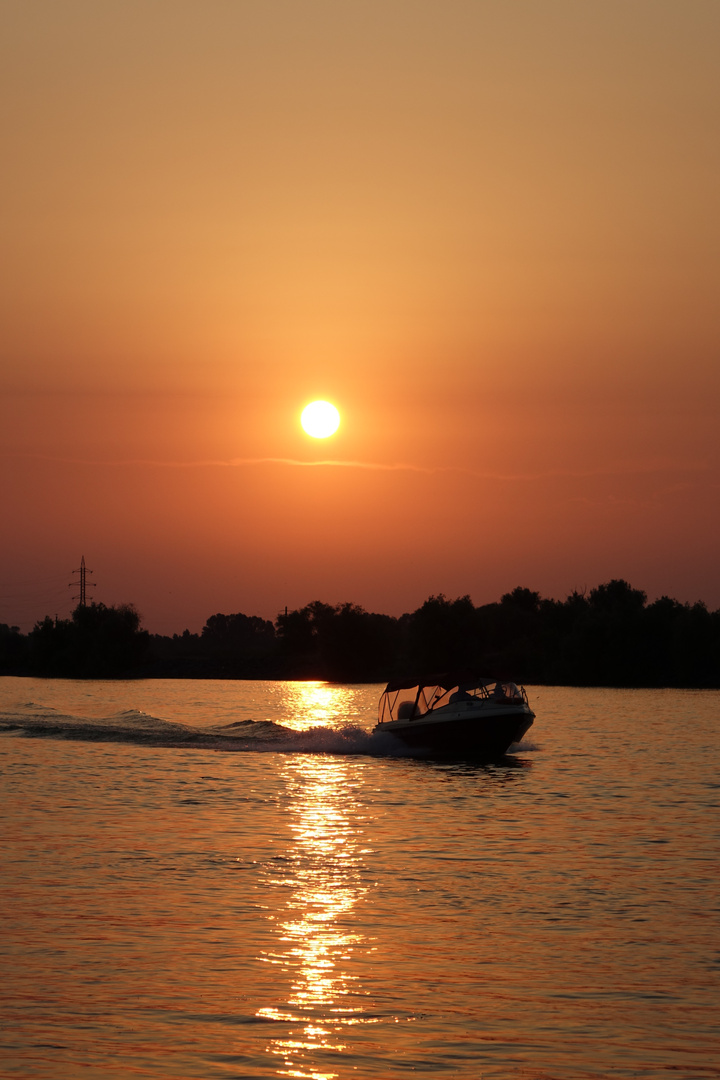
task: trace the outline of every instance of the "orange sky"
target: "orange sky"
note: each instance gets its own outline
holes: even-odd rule
[[[63,0],[4,1],[0,6],[0,78],[3,83],[0,325],[3,566],[0,576],[0,620],[29,628],[38,617],[70,611],[69,573],[84,554],[104,603],[133,601],[152,631],[198,630],[215,611],[265,615],[318,598],[398,614],[440,591],[486,603],[520,583],[553,597],[618,576],[647,591],[720,607],[719,532],[718,191],[720,187],[720,6],[713,0],[606,0],[601,4],[553,0],[241,0]],[[336,437],[316,444],[299,429],[299,411],[316,396],[335,401],[344,419]]]

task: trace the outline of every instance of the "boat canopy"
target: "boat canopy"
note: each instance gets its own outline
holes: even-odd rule
[[[450,673],[393,680],[389,682],[379,702],[379,723],[421,716],[428,712],[451,703],[456,694],[467,698],[474,697],[489,698],[487,687],[495,684],[495,680],[481,678],[469,671],[457,671]]]
[[[469,670],[458,670],[447,673],[423,675],[392,680],[387,684],[385,693],[394,691],[420,687],[439,686],[447,689],[461,685],[470,684],[474,686],[485,686],[493,684],[495,680],[479,678],[476,673]]]

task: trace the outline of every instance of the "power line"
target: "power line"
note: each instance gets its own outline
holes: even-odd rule
[[[0,578],[0,590],[16,589],[22,589],[26,590],[30,587],[35,587],[41,591],[50,586],[58,580],[56,573],[44,575],[34,575],[30,577],[22,579],[14,576],[10,579],[4,580]],[[0,591],[0,598],[7,595],[20,595],[15,593],[8,593]]]
[[[59,597],[65,594],[64,587],[59,587],[52,590],[45,588],[33,591],[25,590],[14,593],[0,593],[0,601],[5,601],[16,600],[22,602],[34,602],[38,599],[42,599],[46,597]]]

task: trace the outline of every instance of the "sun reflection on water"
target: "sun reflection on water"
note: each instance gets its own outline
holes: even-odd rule
[[[314,727],[331,727],[354,716],[355,696],[352,690],[346,687],[332,685],[319,681],[289,682],[283,684],[284,707],[287,715],[283,721],[284,725],[296,730],[304,730]]]
[[[287,758],[281,770],[289,798],[290,827],[295,841],[288,853],[290,865],[286,873],[274,876],[267,884],[290,889],[284,912],[274,924],[278,946],[258,959],[279,966],[289,979],[286,1001],[257,1010],[257,1016],[291,1024],[287,1036],[272,1039],[267,1052],[282,1059],[277,1075],[320,1080],[333,1080],[339,1073],[328,1069],[327,1055],[341,1054],[349,1048],[342,1036],[348,1025],[375,1022],[364,1014],[365,1004],[357,976],[350,972],[354,952],[363,948],[364,937],[354,925],[355,909],[366,891],[361,878],[363,850],[362,809],[357,797],[363,765],[356,760],[325,755],[305,755]],[[334,717],[333,701],[342,708],[343,688],[304,684],[306,708],[327,709],[330,719]]]

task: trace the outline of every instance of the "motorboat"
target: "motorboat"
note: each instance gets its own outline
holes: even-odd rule
[[[379,720],[373,731],[391,734],[412,748],[433,756],[469,756],[489,760],[503,756],[512,744],[520,741],[532,724],[535,716],[529,705],[525,689],[514,683],[474,677],[463,671],[439,675],[390,681],[379,700]]]

